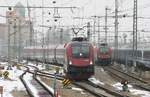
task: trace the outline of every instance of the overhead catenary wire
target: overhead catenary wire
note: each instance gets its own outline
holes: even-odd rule
[[[147,3],[143,5],[139,5],[138,10],[142,10],[142,9],[150,7],[150,2],[148,3]],[[121,13],[126,12],[133,11],[133,5],[132,7],[127,9],[121,10],[118,12]]]

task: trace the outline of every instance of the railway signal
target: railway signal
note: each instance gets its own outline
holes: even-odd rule
[[[125,91],[123,92],[129,91],[128,88],[128,81],[127,80],[123,80],[121,81],[122,87],[122,91]]]

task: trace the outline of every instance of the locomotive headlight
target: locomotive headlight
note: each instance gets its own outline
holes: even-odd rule
[[[93,63],[92,59],[90,62],[90,65],[94,64]]]
[[[69,61],[69,65],[72,65],[72,61],[70,59]]]

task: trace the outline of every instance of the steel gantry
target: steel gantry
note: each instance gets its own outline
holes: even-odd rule
[[[115,0],[115,52],[114,56],[115,60],[118,60],[118,0]]]
[[[136,54],[137,50],[137,0],[134,0],[134,4],[133,15],[133,54],[132,54],[136,61],[137,56],[137,52]]]

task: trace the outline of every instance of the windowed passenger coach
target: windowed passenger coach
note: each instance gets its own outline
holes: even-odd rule
[[[94,49],[93,45],[89,42],[79,38],[80,39],[75,39],[70,43],[66,46],[65,57],[65,63],[64,68],[68,75],[68,76],[72,78],[73,76],[73,79],[76,79],[80,77],[82,79],[86,79],[90,77],[90,76],[94,74]]]
[[[62,66],[63,66],[64,70],[64,71],[69,78],[74,79],[80,80],[81,79],[87,79],[92,75],[94,74],[94,49],[93,45],[89,42],[85,40],[83,39],[85,38],[79,38],[75,39],[75,37],[72,42],[69,43],[64,45],[60,45],[45,47],[44,48],[40,47],[32,48],[34,47],[25,47],[24,50],[24,58],[27,59],[33,60],[41,62],[43,62],[43,60],[47,63],[51,63],[56,62]]]

